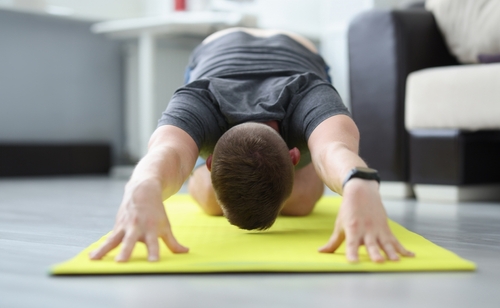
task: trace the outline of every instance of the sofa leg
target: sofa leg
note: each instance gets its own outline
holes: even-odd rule
[[[412,198],[414,195],[411,185],[409,183],[403,182],[382,181],[380,185],[380,193],[383,199],[403,199]]]
[[[500,200],[500,184],[476,185],[455,186],[449,185],[437,185],[417,184],[413,186],[416,197],[418,201],[449,202],[476,201],[496,201]]]

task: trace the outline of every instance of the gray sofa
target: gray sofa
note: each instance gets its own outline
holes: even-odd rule
[[[420,6],[395,10],[371,10],[360,15],[351,23],[348,34],[351,104],[353,117],[359,128],[361,136],[360,155],[371,166],[379,170],[382,181],[402,183],[464,187],[496,184],[500,183],[500,131],[496,130],[469,131],[458,129],[444,129],[406,130],[405,125],[405,102],[407,79],[411,73],[425,68],[460,65],[450,53],[438,28],[433,15]]]

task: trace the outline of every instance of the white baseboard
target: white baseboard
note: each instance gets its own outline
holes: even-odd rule
[[[415,195],[419,201],[430,201],[449,202],[472,201],[487,201],[500,200],[500,184],[488,185],[477,185],[459,186],[437,185],[418,184],[414,186]]]
[[[111,169],[110,175],[112,178],[128,180],[130,178],[135,167],[135,165],[119,165],[117,166],[113,166]]]
[[[414,195],[412,188],[410,184],[405,182],[392,182],[382,181],[380,184],[380,193],[383,199],[405,199],[413,197]]]

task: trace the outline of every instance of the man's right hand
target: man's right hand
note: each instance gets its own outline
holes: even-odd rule
[[[162,200],[162,191],[160,181],[148,180],[140,183],[128,183],[125,189],[124,197],[118,212],[114,228],[111,234],[100,247],[90,253],[89,256],[92,260],[98,260],[122,243],[121,249],[114,260],[118,262],[124,262],[128,261],[135,246],[136,242],[140,241],[146,244],[148,251],[148,261],[159,261],[159,245],[158,238],[161,238],[170,250],[174,253],[186,253],[189,249],[179,244],[173,235],[170,224],[165,211]]]

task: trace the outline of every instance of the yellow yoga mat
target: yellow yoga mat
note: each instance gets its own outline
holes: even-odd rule
[[[161,260],[157,262],[147,262],[147,249],[143,243],[137,243],[130,262],[117,264],[113,259],[119,250],[119,246],[100,261],[90,261],[87,254],[101,244],[105,236],[69,261],[53,266],[50,272],[55,275],[178,273],[263,272],[382,272],[405,271],[468,271],[475,270],[475,264],[462,258],[391,221],[389,225],[396,236],[406,248],[416,253],[416,258],[403,258],[398,262],[386,262],[382,264],[376,264],[370,261],[364,246],[360,250],[360,262],[352,265],[346,261],[344,245],[334,254],[318,253],[317,248],[325,244],[331,235],[334,226],[335,216],[342,200],[338,197],[323,197],[318,203],[313,213],[306,217],[279,217],[273,227],[265,231],[246,231],[230,225],[225,218],[208,216],[201,211],[190,197],[185,195],[177,195],[170,198],[166,203],[167,212],[175,235],[179,242],[191,249],[188,254],[172,254],[161,241]]]

